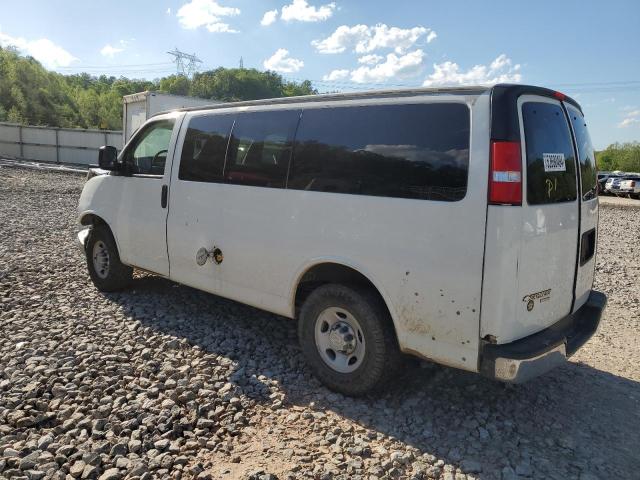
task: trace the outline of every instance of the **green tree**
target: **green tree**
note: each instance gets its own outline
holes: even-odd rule
[[[191,82],[186,76],[182,75],[172,75],[167,77],[162,78],[159,83],[159,90],[168,93],[178,95],[189,95],[191,87]]]
[[[35,59],[19,55],[15,48],[0,48],[0,120],[39,125],[110,129],[122,129],[122,96],[152,90],[182,95],[190,95],[212,100],[236,101],[318,93],[309,81],[299,83],[285,81],[278,73],[251,69],[229,69],[221,68],[196,74],[192,81],[183,76],[173,75],[154,81],[102,75],[97,77],[85,73],[64,75],[48,71]]]
[[[597,153],[597,162],[599,170],[608,171],[612,171],[619,170],[629,172],[640,172],[640,142],[636,141],[635,142],[619,143],[615,143],[610,145],[604,150]]]

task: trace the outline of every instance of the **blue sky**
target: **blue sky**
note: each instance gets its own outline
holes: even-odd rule
[[[153,78],[176,72],[166,52],[176,47],[203,59],[202,69],[237,66],[242,55],[245,67],[277,70],[289,79],[310,79],[320,91],[342,91],[401,86],[444,85],[514,81],[556,88],[576,98],[583,106],[597,149],[615,141],[640,140],[640,2],[636,0],[582,1],[435,1],[271,0],[196,0],[114,1],[99,3],[90,1],[0,0],[0,45],[12,44],[39,59],[47,67],[64,73],[83,72]]]

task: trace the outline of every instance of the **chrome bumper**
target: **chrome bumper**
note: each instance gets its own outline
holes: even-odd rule
[[[485,343],[482,347],[480,366],[480,371],[483,375],[498,380],[511,383],[521,383],[538,376],[562,364],[589,340],[597,330],[607,300],[605,295],[596,291],[591,291],[587,302],[574,313],[564,318],[555,324],[537,333],[511,343],[499,345]]]

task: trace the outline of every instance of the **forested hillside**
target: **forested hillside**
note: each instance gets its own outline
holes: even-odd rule
[[[619,143],[615,143],[609,146],[604,150],[597,153],[597,162],[599,170],[604,171],[612,171],[619,170],[627,172],[636,172],[640,173],[640,142]]]
[[[298,83],[285,81],[281,76],[273,72],[264,72],[253,69],[228,69],[222,68],[196,74],[193,79],[175,75],[151,81],[101,75],[96,77],[85,74],[64,75],[46,70],[40,63],[31,57],[20,56],[14,49],[0,48],[0,120],[25,124],[70,127],[111,129],[122,129],[122,96],[147,90],[160,90],[168,93],[197,96],[203,98],[230,101],[310,94],[317,93],[309,81]]]

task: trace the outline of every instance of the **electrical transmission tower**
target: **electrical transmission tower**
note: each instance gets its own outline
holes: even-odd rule
[[[244,69],[244,65],[243,58],[241,55],[239,63],[239,67],[241,70]]]
[[[174,57],[174,62],[176,63],[177,73],[179,75],[183,75],[188,77],[192,77],[194,73],[198,70],[198,64],[204,63],[194,54],[187,54],[175,48],[173,51],[166,52],[170,55]]]

